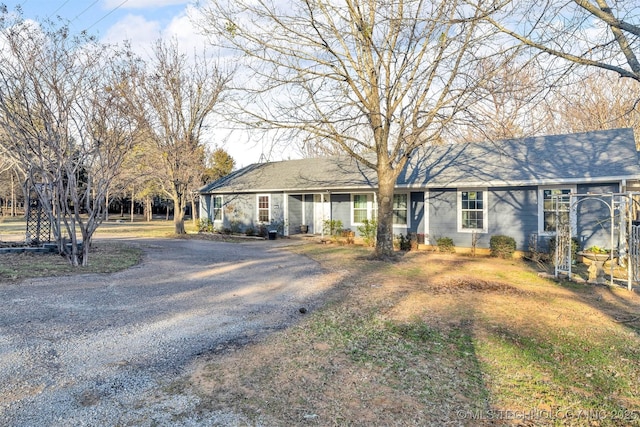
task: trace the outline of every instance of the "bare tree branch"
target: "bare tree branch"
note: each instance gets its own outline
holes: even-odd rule
[[[630,21],[639,17],[640,5],[636,2],[626,2],[616,1],[612,7],[606,0],[574,0],[567,2],[538,5],[527,1],[513,0],[502,4],[498,8],[483,10],[483,16],[495,27],[529,47],[579,65],[594,67],[614,72],[623,77],[640,81],[640,63],[638,56],[640,45],[640,24]],[[599,31],[599,24],[608,31]],[[521,16],[526,17],[523,23]]]

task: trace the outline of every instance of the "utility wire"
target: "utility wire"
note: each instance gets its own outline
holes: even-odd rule
[[[96,21],[90,26],[85,29],[85,31],[87,31],[96,25],[110,15],[129,1],[130,0],[123,0],[121,3]]]
[[[78,20],[77,19],[91,8],[101,0],[96,0],[92,3],[75,17],[72,21]]]
[[[50,14],[48,18],[50,19],[53,16],[69,2],[71,0],[65,0],[57,9]],[[29,0],[24,0],[27,1]]]

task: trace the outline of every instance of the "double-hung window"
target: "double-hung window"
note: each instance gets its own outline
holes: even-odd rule
[[[369,200],[367,194],[355,194],[352,199],[353,201],[352,205],[353,207],[353,224],[360,224],[369,219]]]
[[[555,234],[559,220],[560,223],[569,224],[570,218],[570,194],[576,189],[569,187],[548,187],[540,189],[539,219],[539,232],[542,234]]]
[[[371,221],[377,218],[377,210],[373,194],[351,194],[351,221],[352,225],[359,225],[363,224],[365,220]]]
[[[462,232],[487,232],[487,191],[482,190],[478,191],[474,190],[463,190],[458,192],[458,229]]]
[[[212,215],[213,221],[220,222],[223,220],[223,199],[221,195],[217,195],[219,196],[213,196],[212,203]]]
[[[269,223],[271,218],[270,217],[270,195],[257,195],[257,203],[258,209],[257,211],[258,221],[262,223]]]
[[[393,201],[393,225],[408,225],[408,194],[394,194]]]

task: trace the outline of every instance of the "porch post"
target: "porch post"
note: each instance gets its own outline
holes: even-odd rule
[[[423,195],[424,201],[423,200],[424,206],[423,210],[424,220],[424,244],[426,245],[430,244],[429,227],[429,189],[425,190]]]
[[[320,193],[321,197],[320,201],[321,209],[321,215],[322,219],[321,226],[321,237],[324,238],[324,224],[325,218],[324,199],[324,193]]]
[[[307,224],[306,219],[306,194],[302,194],[301,196],[302,208],[302,218],[301,225],[303,225]]]
[[[283,192],[283,236],[289,236],[289,219],[288,198],[288,194]]]

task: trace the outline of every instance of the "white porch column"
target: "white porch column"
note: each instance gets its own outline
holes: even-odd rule
[[[289,219],[288,198],[288,194],[284,192],[283,197],[283,236],[288,236],[290,235],[289,230]]]
[[[424,244],[430,244],[429,227],[429,190],[425,190],[424,193],[424,202],[423,200],[424,206],[423,212],[424,218],[424,230],[423,230],[425,238],[424,239]]]

